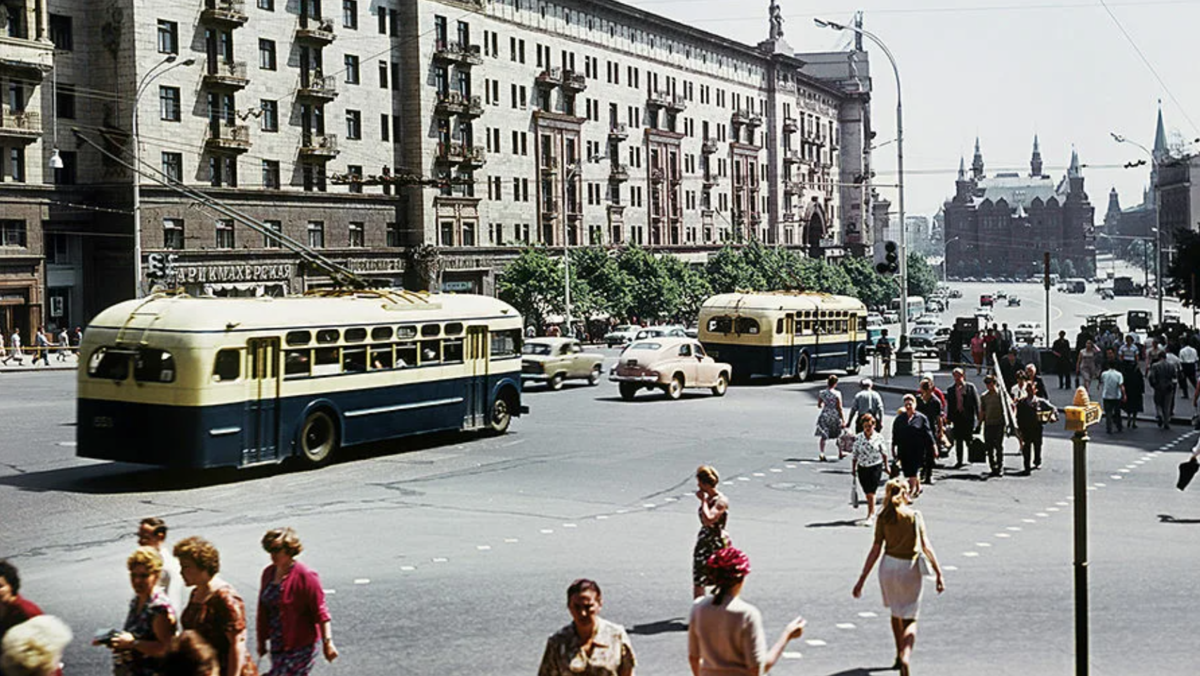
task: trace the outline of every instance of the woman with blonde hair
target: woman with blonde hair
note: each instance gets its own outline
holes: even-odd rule
[[[220,552],[208,541],[193,535],[178,542],[172,551],[180,563],[180,572],[185,584],[193,587],[189,602],[181,617],[182,628],[195,631],[217,652],[221,676],[257,676],[256,664],[249,657],[246,645],[246,614],[243,600],[230,584],[217,576],[220,569]]]
[[[897,654],[894,668],[898,668],[902,676],[908,676],[916,634],[916,623],[921,599],[924,561],[921,556],[926,557],[936,576],[936,588],[939,594],[945,590],[943,572],[927,535],[922,515],[910,506],[908,485],[901,479],[891,479],[886,485],[885,498],[876,524],[874,542],[868,554],[860,576],[853,590],[853,596],[860,599],[865,581],[878,560],[880,564],[879,577],[884,603],[891,611],[891,623]]]
[[[331,634],[331,617],[326,604],[324,592],[317,573],[295,559],[303,550],[300,540],[292,527],[270,529],[261,540],[262,547],[270,556],[272,563],[262,572],[257,617],[257,649],[260,656],[266,654],[269,640],[271,668],[267,676],[307,676],[315,666],[318,638],[326,660],[331,662],[339,656]]]
[[[157,585],[163,569],[163,560],[157,548],[143,546],[134,551],[126,561],[134,596],[131,601],[122,631],[106,639],[93,641],[94,645],[104,645],[113,651],[114,673],[123,676],[155,676],[162,673],[162,657],[170,650],[176,627],[176,615],[164,591]]]
[[[719,476],[715,468],[705,465],[697,468],[696,475],[698,489],[695,494],[700,501],[699,516],[701,524],[693,554],[693,599],[698,598],[704,595],[706,587],[712,584],[708,574],[708,560],[712,554],[730,545],[730,540],[725,529],[727,521],[729,503],[727,497],[716,489],[719,484]]]
[[[0,672],[6,676],[51,676],[61,673],[63,652],[73,636],[69,627],[57,617],[46,615],[38,615],[11,628],[0,642]]]

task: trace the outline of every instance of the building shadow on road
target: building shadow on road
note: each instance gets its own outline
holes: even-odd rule
[[[861,519],[850,519],[846,520],[839,520],[827,522],[810,523],[806,524],[806,528],[824,528],[847,527],[860,527]]]
[[[1183,519],[1167,514],[1159,514],[1158,517],[1160,523],[1179,524],[1200,524],[1200,518]]]
[[[986,474],[971,473],[949,474],[935,477],[938,482],[945,481],[965,481],[984,482],[991,478]]]
[[[627,628],[627,634],[647,636],[669,633],[686,632],[688,628],[688,624],[683,617],[669,619],[646,623],[638,624]]]
[[[893,671],[892,666],[886,666],[888,667],[855,668],[834,673],[829,676],[869,676],[874,673],[881,672],[886,672]]]

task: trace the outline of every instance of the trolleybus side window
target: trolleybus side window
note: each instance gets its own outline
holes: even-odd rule
[[[399,368],[415,367],[418,363],[418,352],[416,343],[410,342],[405,343],[400,343],[395,346],[395,366]]]
[[[126,379],[129,374],[129,361],[130,355],[128,351],[118,351],[110,348],[100,347],[93,352],[88,365],[88,372],[91,377],[120,381]]]
[[[392,339],[393,333],[393,329],[390,327],[374,327],[371,332],[371,341],[387,341]]]
[[[241,361],[241,349],[232,348],[230,349],[223,349],[218,352],[214,361],[213,374],[213,380],[219,382],[236,380],[240,377]]]
[[[495,360],[514,357],[519,355],[521,351],[521,334],[520,330],[515,330],[493,331],[491,334],[491,359]]]
[[[460,322],[453,322],[451,323],[447,323],[444,328],[444,335],[449,336],[461,335],[463,332],[463,324]]]
[[[736,333],[754,335],[759,333],[759,326],[758,321],[752,318],[742,317],[736,319],[735,323]]]
[[[345,331],[344,336],[345,341],[349,343],[356,343],[365,341],[367,336],[367,330],[364,328],[352,328]]]
[[[441,363],[441,340],[424,340],[420,342],[420,361],[421,365]]]
[[[289,350],[285,351],[285,377],[290,378],[305,376],[310,375],[311,357],[311,350],[307,349]]]
[[[464,348],[462,339],[452,339],[444,341],[442,345],[443,359],[443,363],[462,363],[464,360]],[[461,324],[458,324],[459,328],[461,333]],[[447,330],[450,328],[448,324]]]
[[[170,353],[164,350],[152,348],[141,348],[134,357],[134,379],[139,382],[169,383],[175,380],[175,365],[173,357]]]
[[[420,332],[422,337],[438,337],[441,333],[441,326],[437,324],[426,324],[421,326]]]
[[[310,331],[291,331],[286,334],[285,341],[289,346],[297,346],[308,345],[312,339],[312,335]]]
[[[707,328],[710,333],[728,333],[732,332],[733,322],[732,318],[725,316],[717,316],[709,319]]]
[[[322,329],[317,332],[316,339],[319,344],[334,344],[338,342],[340,331],[336,329]]]
[[[370,349],[370,362],[372,370],[383,370],[393,368],[393,346],[389,344],[385,345],[373,345]]]
[[[313,351],[313,359],[312,376],[331,375],[337,374],[341,371],[340,349],[336,347],[327,347],[325,348],[318,348]],[[320,340],[320,333],[318,333],[318,340]]]
[[[415,339],[417,336],[417,327],[413,326],[401,326],[396,328],[396,340],[404,340]]]
[[[367,349],[364,345],[363,347],[346,348],[343,352],[343,371],[347,373],[359,373],[367,371]],[[348,329],[347,335],[351,332]]]
[[[785,323],[784,318],[781,317],[776,320],[776,334],[781,335],[785,334]]]

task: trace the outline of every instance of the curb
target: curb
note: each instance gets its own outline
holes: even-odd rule
[[[37,367],[31,366],[29,367],[0,367],[0,373],[20,373],[61,371],[78,371],[78,366],[48,366]]]

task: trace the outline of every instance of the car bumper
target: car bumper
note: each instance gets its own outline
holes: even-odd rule
[[[544,373],[522,373],[520,378],[524,381],[535,381],[539,382],[548,380],[549,376]]]
[[[655,384],[659,382],[658,377],[654,376],[623,376],[614,374],[609,376],[609,380],[613,382],[629,382],[643,384]]]

